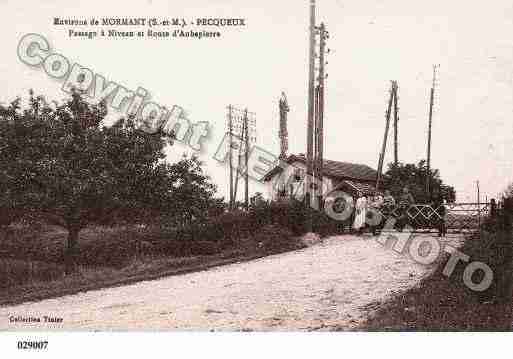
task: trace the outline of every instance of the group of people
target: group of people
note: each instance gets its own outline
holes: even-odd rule
[[[397,201],[391,194],[390,190],[386,190],[383,196],[380,192],[373,195],[367,195],[362,193],[358,193],[358,197],[355,204],[355,211],[352,229],[361,233],[366,227],[370,227],[373,233],[383,224],[384,215],[377,219],[372,219],[371,209],[376,211],[373,213],[389,214],[396,209],[399,209],[399,213],[405,212],[415,201],[407,186],[404,187],[402,192]]]

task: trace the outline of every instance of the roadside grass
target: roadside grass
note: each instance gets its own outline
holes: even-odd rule
[[[165,232],[153,227],[124,226],[111,228],[105,227],[90,227],[83,230],[80,234],[79,246],[76,257],[77,269],[72,275],[64,276],[64,254],[67,232],[59,228],[45,225],[35,228],[28,226],[11,226],[0,231],[0,305],[11,305],[61,296],[91,290],[122,285],[205,269],[234,262],[248,260],[301,248],[302,244],[290,231],[275,225],[264,226],[261,230],[249,237],[217,241],[183,240],[172,238]]]
[[[250,211],[232,211],[209,217],[207,221],[200,220],[180,225],[164,217],[153,225],[140,226],[132,225],[113,227],[90,226],[80,231],[78,245],[73,256],[77,271],[71,275],[63,276],[67,231],[41,222],[17,222],[0,228],[0,305],[13,304],[124,284],[192,271],[202,270],[213,266],[248,260],[305,247],[300,237],[306,233],[306,220],[311,212],[314,232],[324,236],[339,233],[340,224],[322,213],[305,208],[301,202],[294,201],[283,203],[261,203],[252,207]]]
[[[494,272],[494,280],[490,288],[483,292],[475,292],[466,287],[463,281],[463,272],[466,265],[459,264],[449,279],[442,272],[450,256],[443,256],[436,270],[428,277],[421,281],[419,285],[405,292],[392,297],[387,303],[371,303],[367,308],[374,311],[372,316],[358,329],[368,331],[511,331],[512,325],[511,270],[511,252],[507,252],[506,248],[511,248],[512,234],[504,232],[490,233],[485,232],[480,239],[476,237],[468,237],[463,246],[458,250],[470,256],[470,261],[481,261],[488,264]],[[479,282],[479,271],[472,280]]]

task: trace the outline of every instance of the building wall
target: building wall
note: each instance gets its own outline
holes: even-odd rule
[[[279,193],[281,189],[285,188],[287,196],[289,196],[291,191],[295,192],[295,197],[299,199],[304,195],[305,187],[304,174],[306,174],[306,164],[300,161],[296,161],[289,165],[279,174],[273,177],[271,181],[266,182],[266,195],[268,199],[275,200],[280,199]],[[323,193],[327,193],[333,189],[333,181],[327,177],[323,177]],[[303,174],[303,180],[297,182],[293,180],[297,169],[301,170]],[[294,186],[291,189],[290,185]]]

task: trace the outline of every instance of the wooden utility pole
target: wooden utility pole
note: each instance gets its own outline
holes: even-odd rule
[[[245,159],[245,169],[244,167],[245,175],[245,207],[248,212],[249,208],[249,173],[248,169],[249,153],[249,132],[248,115],[248,111],[246,108],[244,118],[244,127],[245,149],[244,153]]]
[[[312,194],[312,200],[311,204],[312,208],[317,209],[316,205],[318,205],[319,201],[319,188],[322,176],[321,175],[320,163],[319,158],[319,130],[320,132],[319,123],[319,112],[320,108],[319,104],[320,94],[320,87],[318,84],[315,88],[315,102],[314,110],[315,108],[314,119],[314,139],[313,143],[314,147],[313,161]]]
[[[481,203],[480,190],[480,182],[478,179],[476,182],[476,191],[477,195],[476,200],[477,198],[477,203],[479,204]]]
[[[398,155],[398,120],[399,122],[398,113],[398,86],[395,87],[394,100],[394,163],[397,168],[399,162]]]
[[[323,182],[323,161],[324,163],[323,152],[324,144],[323,137],[324,132],[323,125],[324,127],[325,77],[326,79],[325,69],[326,41],[329,36],[324,23],[321,23],[319,30],[320,39],[319,50],[319,71],[318,84],[316,90],[316,99],[315,103],[316,107],[315,128],[315,164],[316,191],[319,209],[323,208],[322,188]]]
[[[392,85],[390,91],[389,99],[386,114],[386,119],[385,130],[383,139],[382,148],[379,158],[378,165],[378,169],[376,181],[376,191],[379,191],[380,183],[382,178],[382,174],[387,142],[390,123],[391,114],[394,95],[397,84],[395,81],[392,81]]]
[[[476,183],[477,195],[478,213],[478,223],[479,237],[481,234],[481,203],[480,188],[480,184],[479,179]]]
[[[306,205],[309,206],[312,204],[312,191],[311,180],[313,176],[313,156],[314,126],[315,104],[315,31],[316,31],[315,27],[316,5],[315,0],[310,0],[310,14],[309,37],[309,65],[308,88],[308,106],[307,129],[307,158],[306,160],[307,174],[305,182],[306,187],[305,194]],[[307,222],[307,231],[312,232],[312,219],[309,214]]]
[[[235,210],[235,204],[237,200],[239,178],[243,177],[245,184],[245,207],[249,209],[249,175],[248,168],[250,145],[256,142],[256,123],[255,114],[248,111],[248,109],[242,110],[230,105],[228,115],[228,126],[230,133],[230,143],[231,145],[229,154],[230,162],[230,208]],[[237,164],[233,167],[233,142],[238,140],[239,144],[236,152],[237,160]],[[233,173],[234,169],[236,166],[235,173],[235,179]]]
[[[433,76],[432,85],[430,93],[429,117],[428,130],[427,156],[426,182],[426,191],[427,199],[430,200],[431,198],[431,153],[432,131],[432,120],[434,100],[435,93],[436,77],[436,71],[437,67],[435,64],[433,67]]]
[[[239,144],[238,157],[235,182],[234,191],[234,203],[237,199],[238,189],[239,178],[243,175],[240,173],[241,167],[241,161],[242,163],[241,156],[242,158],[241,152],[245,143],[245,138],[246,128],[245,130],[247,123],[246,121],[247,115],[246,111],[243,119],[242,124],[241,130],[239,134],[240,135],[239,140]]]
[[[228,110],[228,119],[229,141],[229,163],[230,161],[229,168],[229,177],[230,182],[229,187],[229,210],[233,210],[234,201],[233,194],[234,196],[233,179],[233,144],[232,146],[233,140],[233,130],[232,111],[232,107],[233,106],[229,105]]]

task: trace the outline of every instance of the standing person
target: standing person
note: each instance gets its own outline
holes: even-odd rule
[[[384,203],[384,197],[380,193],[376,193],[375,196],[371,197],[370,202],[368,205],[369,209],[370,209],[367,214],[369,221],[370,228],[373,235],[377,235],[377,230],[381,225],[383,221],[384,217],[381,211]]]
[[[370,201],[365,194],[362,197],[362,210],[361,214],[362,218],[362,226],[361,233],[367,226],[367,212]]]
[[[396,219],[396,213],[395,215],[396,205],[396,201],[389,190],[385,190],[385,193],[383,199],[383,204],[381,208],[381,213],[383,214],[383,218],[382,229],[389,219]]]
[[[400,217],[398,218],[399,230],[402,231],[408,222],[407,216],[407,212],[408,210],[415,202],[414,198],[410,192],[408,187],[406,186],[405,186],[401,195],[400,196],[399,201],[399,205]]]
[[[440,198],[437,203],[438,207],[437,206],[436,210],[440,218],[439,219],[439,229],[438,227],[439,233],[439,237],[445,237],[447,232],[445,217],[446,215],[446,200],[442,198]]]
[[[399,206],[408,208],[415,203],[415,202],[414,198],[410,192],[408,187],[406,186],[405,186],[399,200]]]
[[[353,229],[357,230],[361,235],[366,219],[366,214],[367,200],[365,196],[364,196],[360,193],[358,193],[359,198],[357,199],[355,209],[355,219],[353,225]]]
[[[389,190],[385,190],[385,195],[383,199],[383,206],[384,210],[388,213],[390,213],[395,209],[396,203],[395,199],[394,198]]]

